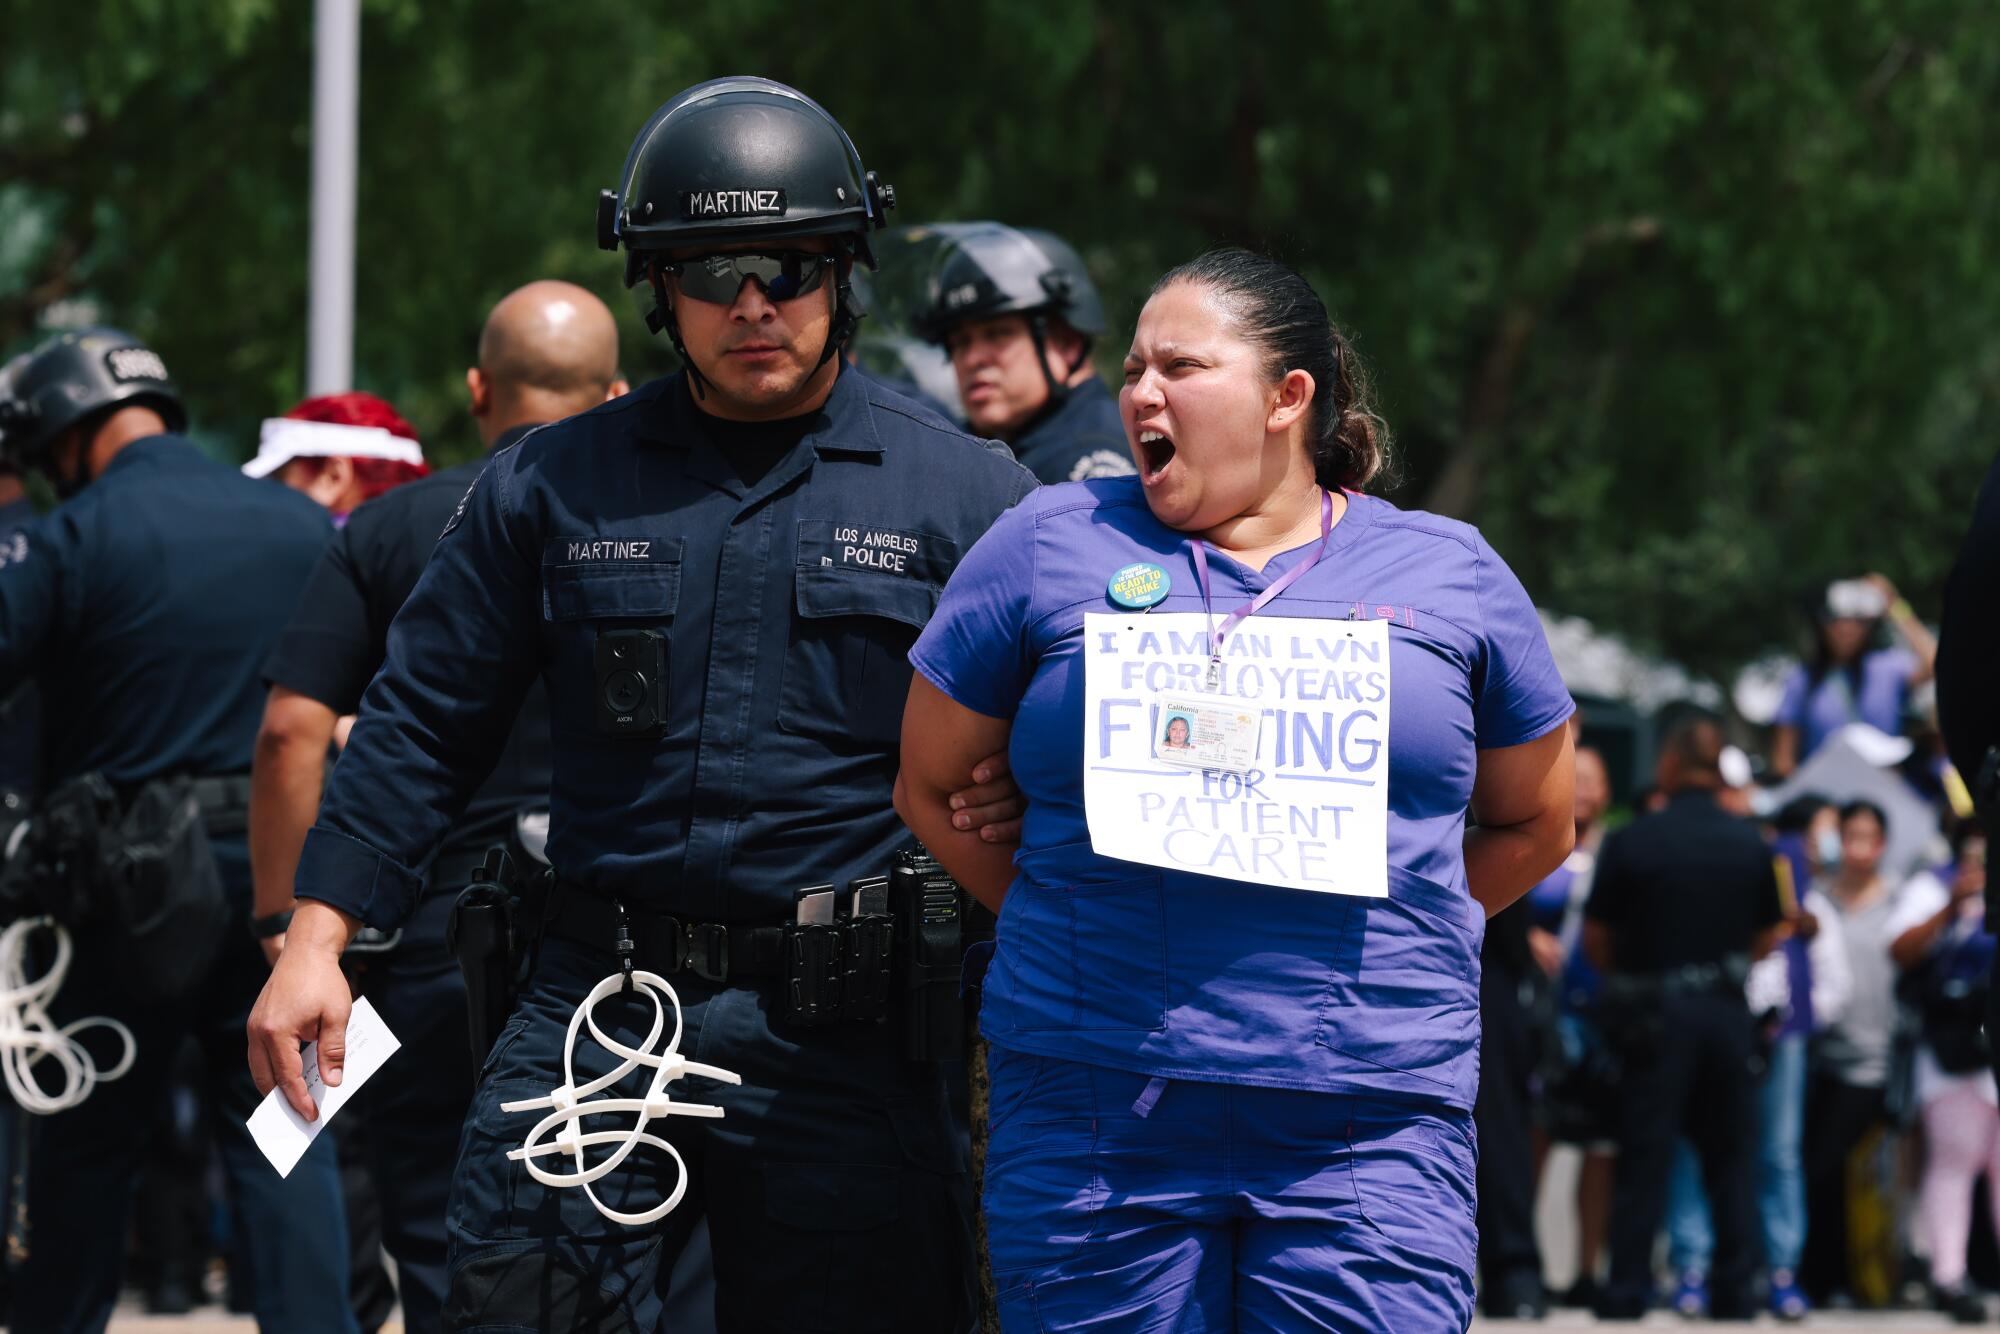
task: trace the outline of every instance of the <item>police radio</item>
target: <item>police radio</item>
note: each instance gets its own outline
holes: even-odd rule
[[[594,701],[598,732],[609,736],[639,738],[664,736],[666,725],[666,635],[658,630],[625,629],[599,633],[595,641]]]
[[[905,1056],[912,1061],[954,1060],[964,1056],[965,1026],[960,996],[962,933],[959,886],[920,845],[897,853],[891,873],[891,903],[898,917],[903,939],[906,971]]]

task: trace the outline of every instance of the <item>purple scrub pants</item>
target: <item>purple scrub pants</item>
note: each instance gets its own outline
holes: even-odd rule
[[[1475,1140],[1470,1116],[1459,1110],[1338,1094],[1174,1080],[990,1047],[991,1099],[984,1202],[992,1264],[1005,1334],[1086,1330],[1096,1334],[1337,1331],[1448,1334],[1468,1328],[1474,1307]]]

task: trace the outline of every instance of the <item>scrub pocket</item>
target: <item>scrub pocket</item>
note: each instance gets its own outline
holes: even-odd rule
[[[1448,1090],[1456,1085],[1456,1063],[1476,1050],[1478,1038],[1480,937],[1470,915],[1483,912],[1468,895],[1391,865],[1387,899],[1356,900],[1321,1008],[1316,1038],[1318,1044],[1364,1063],[1431,1081]]]
[[[1006,985],[1000,993],[1013,1028],[1019,1031],[1160,1031],[1164,1026],[1166,985],[1164,905],[1161,876],[1156,873],[1107,883],[1050,888],[1022,878],[1009,892],[1001,915],[999,957],[1005,968]]]

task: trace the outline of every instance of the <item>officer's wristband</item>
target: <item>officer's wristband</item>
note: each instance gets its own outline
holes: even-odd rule
[[[253,936],[260,940],[268,939],[287,933],[293,917],[293,910],[288,909],[277,913],[253,918],[250,925]]]

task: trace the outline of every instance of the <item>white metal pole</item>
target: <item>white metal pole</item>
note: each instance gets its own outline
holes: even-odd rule
[[[309,396],[351,389],[354,291],[354,237],[357,164],[360,0],[315,0],[309,324],[306,385]]]

